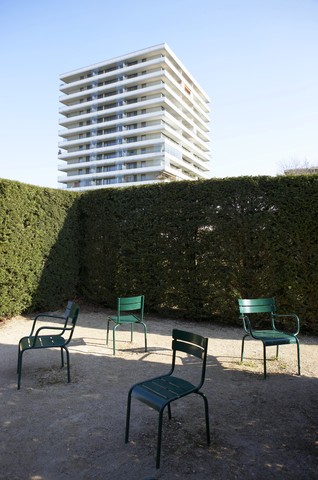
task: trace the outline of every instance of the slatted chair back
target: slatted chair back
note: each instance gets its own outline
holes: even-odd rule
[[[200,381],[197,386],[198,390],[203,385],[205,378],[207,355],[207,349],[208,339],[194,333],[183,331],[177,329],[173,329],[172,334],[172,348],[173,352],[172,363],[172,373],[175,367],[176,359],[176,355],[178,351],[194,356],[202,361],[202,368]]]
[[[125,297],[118,298],[117,303],[117,313],[119,318],[121,314],[121,312],[135,312],[139,311],[140,316],[140,320],[143,321],[144,313],[144,295],[139,295],[141,296]]]
[[[238,299],[239,309],[241,314],[256,313],[275,313],[276,309],[275,302],[275,298],[259,298],[255,299]]]

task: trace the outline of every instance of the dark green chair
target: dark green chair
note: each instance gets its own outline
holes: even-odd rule
[[[206,364],[207,358],[208,339],[196,334],[175,329],[172,332],[173,341],[172,342],[172,365],[171,370],[167,374],[133,385],[129,391],[128,398],[125,437],[125,442],[129,442],[129,433],[131,406],[131,398],[134,397],[159,412],[159,417],[157,447],[156,468],[160,468],[160,461],[162,432],[163,414],[164,410],[167,406],[169,419],[171,419],[171,403],[193,393],[200,395],[204,399],[207,443],[210,444],[210,433],[209,422],[208,401],[204,393],[200,391],[205,379]],[[176,355],[178,351],[183,352],[200,359],[201,365],[200,376],[196,385],[191,383],[187,380],[173,375],[176,361]],[[186,366],[182,366],[181,369],[186,369]]]
[[[244,344],[246,337],[263,342],[264,368],[264,379],[267,375],[266,362],[266,348],[272,346],[276,346],[276,360],[278,357],[279,349],[279,345],[297,344],[298,370],[298,375],[300,375],[300,350],[299,341],[297,337],[300,328],[300,324],[298,316],[294,314],[276,314],[275,298],[259,298],[255,299],[238,299],[240,318],[243,322],[243,326],[245,333],[242,339],[241,360],[243,363],[244,355]],[[260,321],[264,322],[264,314],[270,325],[270,329],[258,329],[255,325],[255,320],[252,324],[251,315],[260,318]],[[294,325],[294,329],[290,331],[291,325],[285,328],[287,318],[292,318]],[[284,324],[284,328],[278,327],[278,323]]]
[[[43,313],[37,315],[34,320],[30,335],[20,339],[18,347],[18,363],[17,367],[18,379],[18,389],[20,389],[22,369],[22,361],[24,352],[30,350],[52,348],[59,348],[61,352],[61,366],[64,367],[64,351],[66,352],[67,362],[67,366],[68,384],[71,380],[70,375],[70,365],[69,352],[67,346],[71,340],[73,335],[77,320],[79,311],[79,306],[75,303],[69,300],[64,315],[60,316],[51,314]],[[36,322],[39,320],[45,318],[55,320],[63,320],[63,325],[57,326],[41,326],[35,332]],[[42,331],[51,332],[55,332],[53,333],[43,335]]]
[[[108,316],[107,329],[106,339],[106,343],[108,346],[109,334],[109,328],[110,322],[114,322],[113,333],[113,354],[116,355],[116,331],[119,326],[125,324],[131,325],[131,342],[133,342],[134,325],[138,324],[143,326],[144,331],[145,345],[145,351],[147,351],[147,329],[146,325],[144,321],[144,294],[139,296],[125,297],[121,297],[117,299],[117,316]]]

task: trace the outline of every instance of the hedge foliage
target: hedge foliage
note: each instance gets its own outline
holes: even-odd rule
[[[6,180],[0,180],[0,316],[8,316],[20,314],[21,312],[55,308],[61,304],[76,292],[76,286],[78,279],[79,264],[78,247],[78,196],[65,192],[52,189],[46,189]]]
[[[179,182],[121,189],[104,189],[80,194],[39,188],[8,181],[0,181],[0,277],[1,315],[11,315],[40,308],[50,309],[73,295],[97,304],[114,307],[118,295],[145,294],[147,311],[198,319],[212,318],[232,325],[238,322],[237,297],[274,296],[280,313],[297,312],[301,319],[302,331],[318,333],[317,313],[318,309],[318,175],[307,176],[246,177],[190,182]]]
[[[193,182],[181,182],[123,189],[103,190],[85,194],[81,199],[81,219],[84,233],[81,246],[82,267],[80,283],[83,295],[92,301],[114,307],[117,296],[144,293],[148,310],[201,319],[213,317],[223,322],[233,323],[237,322],[237,297],[274,296],[280,312],[297,312],[302,320],[302,330],[318,331],[316,317],[318,309],[317,289],[318,285],[318,176],[295,176],[291,177],[249,177]]]

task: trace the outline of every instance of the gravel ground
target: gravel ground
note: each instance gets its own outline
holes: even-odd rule
[[[300,336],[302,376],[295,375],[297,368],[296,346],[282,346],[279,361],[271,359],[276,349],[268,352],[268,380],[263,379],[262,342],[247,341],[244,365],[240,364],[241,328],[221,327],[210,322],[198,323],[147,316],[149,352],[144,353],[142,332],[136,330],[133,345],[129,341],[129,332],[123,327],[117,334],[117,355],[112,356],[112,344],[105,345],[106,320],[110,310],[82,307],[73,340],[70,346],[72,383],[67,384],[66,370],[59,367],[60,356],[58,350],[44,350],[24,353],[21,390],[17,390],[16,362],[18,340],[30,332],[31,318],[20,316],[0,324],[1,342],[0,355],[1,384],[0,480],[91,480],[126,479],[130,480],[255,479],[317,479],[318,453],[318,338]],[[209,337],[209,354],[206,379],[203,389],[209,399],[211,436],[211,446],[206,446],[203,404],[201,397],[192,395],[173,404],[171,422],[165,415],[160,469],[156,471],[155,462],[158,413],[133,399],[129,444],[124,443],[125,420],[128,390],[133,383],[167,372],[171,363],[171,333],[173,328],[180,328]],[[196,368],[180,357],[178,363],[181,370],[187,365],[191,374],[195,374]]]

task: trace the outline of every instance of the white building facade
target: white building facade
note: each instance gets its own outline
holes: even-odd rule
[[[60,120],[60,126],[59,159],[64,162],[59,165],[58,170],[65,173],[57,178],[64,188],[77,191],[111,187],[121,187],[167,181],[205,179],[210,177],[209,100],[208,96],[165,43],[61,75]]]

